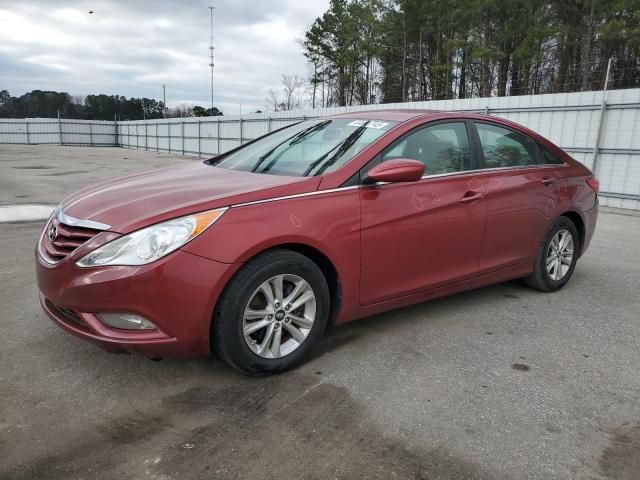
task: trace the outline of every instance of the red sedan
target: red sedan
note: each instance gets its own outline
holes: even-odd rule
[[[213,351],[244,373],[279,372],[298,364],[319,340],[328,323],[340,324],[379,312],[510,279],[523,278],[531,287],[550,292],[565,285],[593,236],[597,217],[598,183],[591,172],[552,143],[522,126],[486,115],[408,110],[388,110],[346,114],[295,123],[202,163],[139,174],[91,186],[65,199],[47,222],[37,246],[36,262],[43,309],[61,328],[110,350],[138,352],[149,357],[206,355]]]

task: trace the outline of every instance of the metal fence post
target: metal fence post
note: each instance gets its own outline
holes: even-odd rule
[[[159,153],[159,142],[158,127],[159,123],[156,123],[155,126],[156,148],[156,152]]]
[[[91,123],[89,123],[89,127],[90,141],[90,146],[93,146],[93,127],[92,129],[93,124]]]
[[[145,119],[144,123],[145,139],[145,150],[148,150],[148,138],[147,123]]]
[[[602,134],[602,129],[607,108],[607,104],[606,100],[607,96],[607,90],[612,58],[609,58],[606,74],[602,97],[602,101],[600,110],[600,114],[597,128],[596,137],[592,159],[592,170],[595,176],[598,176],[598,169],[599,165],[598,160],[598,156]]]
[[[29,131],[29,122],[27,121],[25,122],[26,130],[27,144],[31,144],[30,140]]]
[[[58,128],[59,144],[62,145],[62,136],[61,121],[60,116],[58,111]]]
[[[272,126],[271,124],[272,120],[271,116],[269,116],[267,120],[267,129],[268,133],[271,132]]]
[[[114,114],[114,144],[117,148],[118,147],[120,146],[119,141],[119,126],[117,120],[116,114]]]
[[[243,121],[241,116],[239,119],[239,139],[240,147],[243,143]]]
[[[202,156],[201,155],[201,120],[199,119],[197,120],[197,124],[198,150],[198,157]]]
[[[601,140],[604,121],[606,115],[607,105],[606,99],[603,97],[600,110],[600,114],[597,127],[595,144],[593,149],[592,162],[592,170],[595,176],[598,176],[599,162],[599,153]]]
[[[184,125],[184,120],[182,120],[181,123],[181,138],[182,154],[184,157],[185,151],[185,144]]]
[[[168,152],[170,155],[171,151],[171,135],[170,122],[167,122],[166,127],[167,125],[167,132],[168,148]]]
[[[215,122],[217,123],[216,132],[217,145],[216,150],[216,154],[220,155],[220,144],[221,146],[220,137],[220,126],[221,122],[218,120]]]

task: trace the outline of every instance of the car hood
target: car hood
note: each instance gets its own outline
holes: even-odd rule
[[[210,166],[203,163],[198,163],[139,173],[125,177],[106,181],[86,188],[66,198],[62,204],[62,212],[75,218],[97,221],[111,226],[110,231],[125,233],[168,219],[197,212],[230,205],[267,199],[280,196],[304,193],[316,190],[320,182],[319,177],[290,177],[229,170]]]

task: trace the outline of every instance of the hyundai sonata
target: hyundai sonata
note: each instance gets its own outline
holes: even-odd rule
[[[149,357],[206,355],[214,351],[235,368],[250,374],[282,371],[299,363],[318,341],[328,323],[341,324],[379,312],[510,279],[524,278],[529,286],[548,292],[560,289],[571,277],[577,262],[590,243],[596,225],[598,181],[589,170],[546,139],[522,126],[487,115],[410,110],[386,110],[344,114],[292,124],[204,162],[138,174],[88,187],[64,199],[48,221],[36,246],[37,275],[43,309],[63,329],[112,351],[137,352]]]

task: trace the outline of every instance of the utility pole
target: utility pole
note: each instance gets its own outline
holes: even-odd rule
[[[210,13],[210,37],[209,56],[210,60],[209,67],[210,65],[211,87],[211,111],[213,115],[214,103],[214,88],[213,84],[214,64],[214,56],[213,33],[213,12],[215,7],[209,5]]]
[[[162,85],[163,89],[163,117],[166,118],[166,112],[167,108],[166,103],[166,91],[165,84]]]

